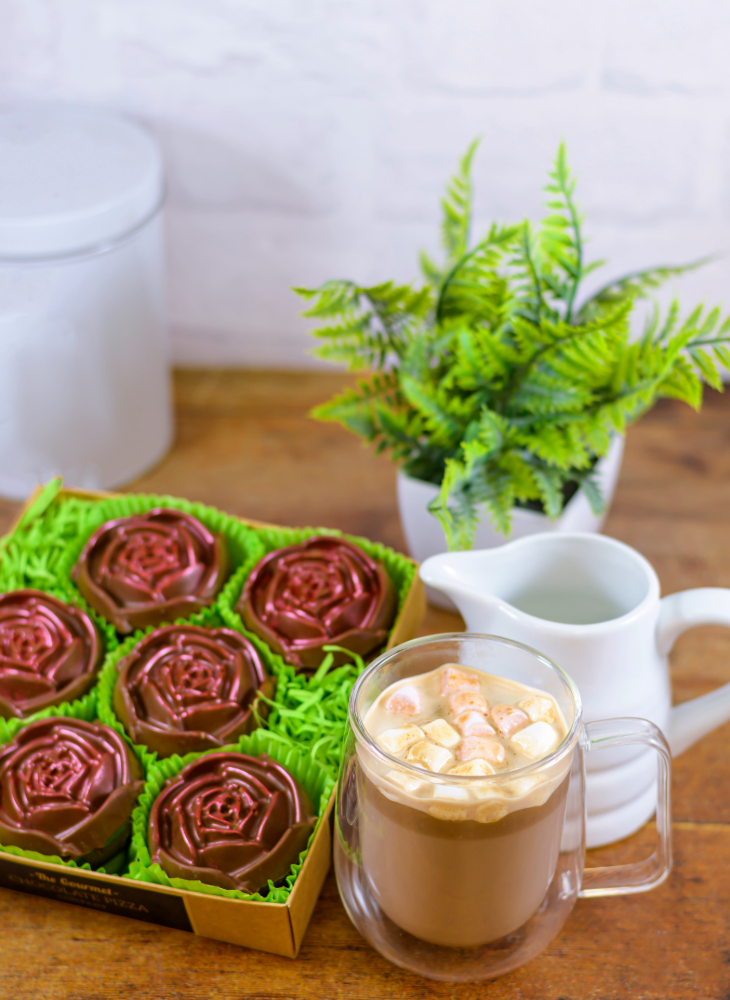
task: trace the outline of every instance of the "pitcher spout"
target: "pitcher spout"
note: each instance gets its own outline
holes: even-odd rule
[[[487,630],[488,620],[492,618],[502,603],[491,585],[490,569],[501,549],[491,550],[485,550],[445,553],[433,556],[424,561],[420,568],[420,575],[425,584],[447,595],[454,603],[463,617],[474,628],[477,622],[480,629]]]

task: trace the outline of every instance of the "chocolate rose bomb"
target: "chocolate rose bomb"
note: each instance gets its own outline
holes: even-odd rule
[[[285,877],[306,846],[316,821],[311,801],[299,783],[280,765],[264,754],[257,758],[237,753],[214,753],[205,755],[194,761],[167,783],[153,804],[149,822],[149,846],[153,863],[159,863],[168,876],[200,881],[227,889],[237,889],[252,893],[264,888],[270,879],[275,882]]]
[[[105,725],[68,718],[48,718],[28,724],[11,742],[0,748],[0,844],[59,856],[64,859],[99,866],[122,849],[130,833],[130,815],[143,784],[140,765],[120,735]]]
[[[364,657],[385,642],[397,609],[397,595],[393,584],[383,566],[352,543],[332,536],[314,536],[303,543],[271,552],[255,566],[247,580],[237,607],[247,627],[263,639],[287,661],[300,668],[312,669],[318,667],[325,655],[322,647],[330,644],[339,645]],[[336,665],[347,661],[346,654],[335,654]]]
[[[273,692],[273,680],[267,677],[257,650],[245,637],[229,629],[210,630],[190,625],[173,625],[156,630],[147,636],[121,661],[114,696],[114,709],[133,741],[143,744],[163,757],[221,747],[252,731],[257,724],[252,708],[259,690],[270,697]]]
[[[228,568],[227,550],[224,536],[213,534],[195,518],[177,510],[160,508],[145,513],[107,522],[90,538],[72,572],[72,576],[88,603],[115,626],[118,632],[125,633],[186,617],[211,604],[226,579]]]
[[[24,718],[37,711],[79,698],[93,685],[103,656],[103,642],[91,618],[81,609],[68,605],[41,591],[26,589],[0,594],[0,718]]]

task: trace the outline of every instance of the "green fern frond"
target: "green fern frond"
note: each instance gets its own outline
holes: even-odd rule
[[[594,470],[586,470],[575,473],[575,478],[588,501],[592,511],[595,516],[600,516],[605,512],[606,506],[606,502],[596,478]]]
[[[700,408],[702,397],[702,382],[695,369],[688,359],[681,355],[676,360],[670,371],[660,382],[657,389],[657,396],[677,399],[686,403],[696,410]]]
[[[442,322],[451,316],[479,321],[485,321],[493,325],[505,311],[505,296],[508,291],[507,281],[499,274],[499,268],[503,261],[505,252],[518,234],[520,227],[502,227],[494,224],[486,238],[470,251],[464,253],[456,260],[448,274],[444,277],[437,300],[435,317],[437,322]]]
[[[563,495],[562,491],[563,481],[560,471],[544,464],[542,467],[533,469],[533,476],[537,483],[546,513],[550,518],[556,518],[560,513],[563,506]]]
[[[441,271],[438,267],[424,251],[420,251],[419,258],[419,262],[422,275],[430,286],[434,289],[438,289],[443,281],[443,275]]]
[[[604,308],[629,299],[645,298],[653,291],[672,278],[681,276],[714,260],[712,255],[684,265],[659,267],[633,272],[607,283],[589,297],[581,306],[576,318],[579,323],[596,316]]]
[[[355,305],[359,292],[359,288],[354,282],[343,280],[331,280],[316,289],[295,288],[294,292],[307,299],[316,299],[315,303],[302,314],[307,317],[324,318],[338,315]]]
[[[437,392],[429,391],[429,388],[404,374],[401,378],[401,387],[410,405],[423,416],[426,428],[430,431],[434,442],[453,445],[459,441],[461,428],[459,423],[440,405]]]
[[[511,260],[515,293],[515,297],[518,301],[517,314],[539,325],[545,311],[544,293],[543,262],[540,257],[540,248],[529,222],[525,221],[520,228]]]
[[[544,269],[545,280],[556,298],[563,303],[565,322],[571,323],[573,319],[573,310],[580,283],[584,276],[581,219],[574,200],[575,182],[568,167],[564,143],[561,142],[553,167],[549,174],[549,182],[545,189],[549,195],[547,204],[550,214],[542,220],[540,231],[540,241],[549,266]]]
[[[447,257],[447,261],[450,265],[462,258],[468,250],[472,210],[472,192],[471,169],[472,161],[480,140],[478,139],[472,142],[459,164],[459,169],[447,186],[446,194],[442,201],[442,243]]]

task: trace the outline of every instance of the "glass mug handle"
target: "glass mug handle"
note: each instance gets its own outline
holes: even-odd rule
[[[628,745],[643,744],[656,750],[658,754],[658,785],[656,818],[658,837],[657,847],[649,858],[635,864],[590,868],[584,869],[580,898],[642,892],[658,886],[669,875],[672,859],[671,830],[671,753],[662,732],[649,721],[637,718],[623,718],[588,723],[584,724],[583,749],[588,752],[598,749]]]

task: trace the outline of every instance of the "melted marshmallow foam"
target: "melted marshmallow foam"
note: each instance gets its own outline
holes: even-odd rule
[[[458,664],[446,664],[433,671],[400,680],[381,693],[365,715],[364,726],[378,747],[411,767],[400,767],[394,762],[386,763],[371,754],[360,753],[367,774],[386,798],[419,809],[438,819],[496,822],[511,812],[544,804],[564,778],[570,765],[570,756],[510,779],[510,772],[537,763],[557,749],[569,729],[557,703],[548,693],[514,681]]]

